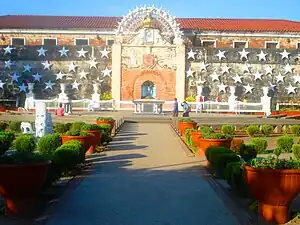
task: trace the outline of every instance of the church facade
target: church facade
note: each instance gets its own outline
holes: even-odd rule
[[[176,97],[181,100],[187,98],[194,99],[203,94],[213,100],[219,95],[222,101],[226,101],[233,90],[238,98],[246,98],[253,102],[258,102],[266,89],[281,102],[299,98],[300,69],[299,65],[300,33],[300,22],[284,20],[176,18],[165,11],[154,7],[141,7],[133,10],[123,17],[73,17],[51,16],[0,16],[0,49],[1,98],[27,91],[28,83],[35,83],[34,88],[37,98],[48,99],[56,97],[60,90],[60,83],[67,84],[67,93],[74,99],[91,98],[93,84],[99,84],[101,94],[107,93],[117,101],[130,101],[138,99],[145,99],[171,100]]]

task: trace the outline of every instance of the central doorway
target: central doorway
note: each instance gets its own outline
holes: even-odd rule
[[[148,80],[144,82],[141,87],[141,99],[156,99],[156,88],[155,84],[151,81]]]

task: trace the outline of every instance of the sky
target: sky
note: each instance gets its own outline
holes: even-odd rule
[[[300,7],[300,0],[239,0],[189,0],[155,0],[151,1],[133,0],[53,0],[15,0],[11,1],[1,0],[0,15],[19,14],[42,15],[96,16],[121,16],[125,15],[136,6],[149,5],[154,5],[158,7],[162,6],[162,8],[170,12],[170,14],[176,17],[216,18],[243,18],[284,19],[300,21],[300,15],[299,11]]]

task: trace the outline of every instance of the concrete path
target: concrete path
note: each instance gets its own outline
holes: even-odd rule
[[[53,217],[48,221],[47,225],[56,225],[60,224],[67,225],[146,225],[236,225],[237,223],[235,219],[207,182],[201,176],[200,161],[187,156],[178,139],[172,132],[169,124],[126,123],[111,145],[109,151],[94,157],[96,166],[92,174],[83,180],[81,184],[77,187],[65,201],[60,203]]]

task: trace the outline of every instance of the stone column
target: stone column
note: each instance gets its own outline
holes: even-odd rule
[[[185,97],[185,81],[186,83],[185,74],[185,45],[181,44],[176,46],[176,63],[177,67],[176,72],[176,96],[178,100],[183,101]]]
[[[112,49],[112,97],[116,102],[116,110],[119,110],[120,108],[120,103],[119,103],[121,96],[121,71],[122,51],[122,47],[121,43],[117,42],[118,43],[113,44]]]

